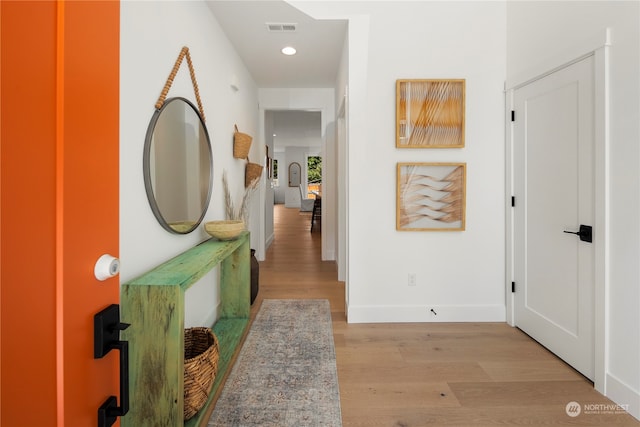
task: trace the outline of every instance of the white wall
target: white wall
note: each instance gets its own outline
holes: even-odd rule
[[[276,187],[274,187],[275,198],[274,203],[283,204],[285,203],[285,191],[287,182],[282,180],[286,177],[286,168],[284,168],[286,165],[285,153],[284,150],[276,152],[274,159],[278,160],[279,176],[278,181],[279,185]]]
[[[323,2],[292,2],[314,16],[342,18],[357,17],[350,22],[349,36],[348,141],[348,275],[349,303],[348,316],[349,322],[505,320],[504,173],[503,89],[506,65],[506,5],[502,2]],[[395,84],[396,80],[410,78],[466,78],[466,147],[462,149],[395,149]],[[466,214],[467,223],[465,232],[396,232],[396,163],[408,161],[423,162],[466,162],[468,172]],[[408,273],[416,273],[417,286],[408,286]],[[359,33],[350,26],[356,22]],[[437,312],[437,316],[430,313],[431,307]]]
[[[277,190],[272,181],[265,172],[264,179],[264,205],[262,209],[264,217],[264,250],[266,253],[266,250],[273,241],[275,237],[274,228],[274,211],[273,207],[277,197],[276,190]],[[269,157],[275,160],[277,156],[275,150],[273,136],[274,132],[273,125],[273,118],[264,117],[264,134],[265,144],[268,148]],[[256,257],[260,260],[264,260],[264,254],[256,254]]]
[[[236,122],[243,132],[255,135],[258,129],[257,87],[204,1],[122,1],[121,7],[120,154],[120,235],[121,283],[128,281],[208,238],[202,227],[187,235],[170,234],[158,224],[149,206],[144,187],[142,164],[143,145],[148,124],[154,111],[154,105],[183,46],[189,47],[199,87],[213,150],[214,182],[210,205],[204,221],[224,218],[224,206],[221,180],[223,169],[227,170],[229,181],[239,203],[244,185],[244,161],[232,158],[232,142],[233,126]],[[186,325],[211,324],[216,315],[215,310],[218,302],[217,269],[187,291]],[[169,97],[182,96],[196,102],[185,60],[169,92]],[[233,75],[238,78],[240,90],[236,93],[229,87]],[[259,157],[254,143],[252,157]],[[252,247],[255,238],[252,228]]]
[[[298,163],[301,169],[300,180],[304,190],[305,177],[304,176],[306,169],[305,167],[306,157],[311,154],[310,149],[305,147],[298,147],[290,146],[285,148],[285,153],[282,166],[285,166],[282,171],[282,179],[286,179],[285,181],[281,181],[281,187],[284,182],[285,207],[290,208],[300,208],[301,204],[301,199],[300,188],[297,186],[289,187],[289,168],[292,163]]]
[[[640,193],[639,189],[640,175],[640,80],[640,5],[639,1],[573,2],[537,2],[509,2],[507,10],[507,40],[507,78],[514,79],[530,70],[540,69],[542,64],[561,65],[553,63],[555,57],[572,50],[599,35],[601,40],[605,28],[611,28],[612,41],[610,49],[610,115],[609,178],[610,206],[609,239],[610,249],[608,283],[608,302],[605,306],[607,345],[605,349],[605,394],[619,404],[630,405],[629,410],[636,418],[640,418],[640,287],[640,223]]]

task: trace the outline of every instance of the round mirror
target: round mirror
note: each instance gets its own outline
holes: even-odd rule
[[[194,230],[201,222],[209,204],[212,188],[212,152],[208,132],[200,114],[194,105],[186,99],[178,97],[167,99],[160,109],[155,111],[148,128],[145,140],[143,159],[143,169],[146,193],[153,212],[160,224],[171,233],[186,234]]]

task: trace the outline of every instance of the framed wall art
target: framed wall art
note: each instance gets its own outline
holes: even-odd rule
[[[400,79],[396,81],[396,148],[462,148],[465,144],[465,79],[460,79],[447,80],[443,79],[422,80],[414,79],[404,80]]]
[[[396,229],[400,231],[465,231],[466,177],[466,163],[397,163],[397,172]]]

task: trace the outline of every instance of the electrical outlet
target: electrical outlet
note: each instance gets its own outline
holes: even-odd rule
[[[408,276],[408,286],[416,286],[416,274],[414,273],[409,273]]]

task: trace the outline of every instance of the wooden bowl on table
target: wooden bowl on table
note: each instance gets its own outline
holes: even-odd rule
[[[245,229],[244,221],[240,220],[219,220],[215,221],[210,221],[205,223],[204,226],[206,232],[213,237],[219,240],[232,240],[238,237]]]

